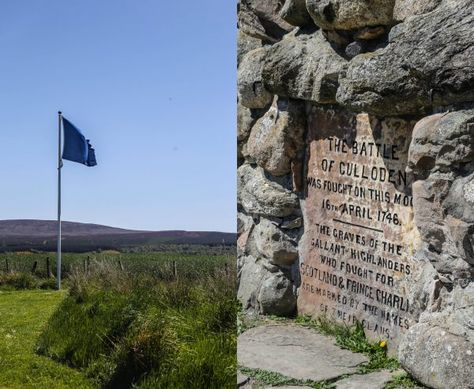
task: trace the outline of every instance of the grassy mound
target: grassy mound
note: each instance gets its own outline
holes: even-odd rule
[[[125,272],[105,263],[94,267],[92,274],[76,273],[70,277],[70,293],[50,320],[38,341],[38,352],[73,367],[80,369],[99,386],[106,388],[179,388],[183,387],[204,388],[234,388],[236,380],[236,322],[235,277],[227,271],[213,271],[205,275],[181,277],[177,280],[166,280],[145,272],[137,273]]]

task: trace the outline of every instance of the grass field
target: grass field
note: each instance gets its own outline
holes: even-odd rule
[[[96,387],[79,372],[44,356],[37,355],[35,351],[37,339],[50,317],[66,296],[66,292],[45,291],[36,290],[26,291],[0,292],[0,388],[59,388],[92,388]]]
[[[65,255],[65,283],[69,292],[43,291],[18,291],[23,288],[43,288],[51,283],[37,267],[33,275],[28,269],[31,264],[46,259],[36,254],[24,253],[9,254],[10,272],[0,272],[0,303],[9,318],[9,329],[5,329],[5,350],[17,331],[27,331],[29,335],[12,346],[20,356],[27,342],[27,356],[24,363],[0,348],[0,381],[0,387],[60,387],[143,388],[234,388],[236,380],[236,323],[235,272],[231,257],[223,255],[103,252],[88,254],[73,254]],[[55,365],[68,372],[63,379],[53,375]],[[44,375],[45,384],[35,382],[37,373]],[[39,360],[44,364],[35,367]],[[18,271],[23,265],[24,271]]]
[[[135,273],[144,272],[151,272],[158,278],[172,277],[175,265],[180,275],[185,278],[189,277],[193,278],[208,274],[217,268],[222,267],[226,260],[231,268],[235,265],[230,254],[218,248],[210,248],[206,251],[201,248],[195,251],[187,253],[173,252],[123,252],[112,250],[106,250],[101,252],[79,253],[63,253],[61,270],[65,279],[76,270],[82,270],[86,271],[97,263],[107,262]],[[0,253],[0,275],[10,272],[19,273],[34,273],[37,277],[44,278],[47,272],[47,263],[49,259],[51,273],[56,275],[56,253],[37,253],[26,251],[24,252]]]

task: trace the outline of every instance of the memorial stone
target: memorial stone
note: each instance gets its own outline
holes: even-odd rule
[[[343,111],[314,108],[309,117],[308,145],[309,149],[305,201],[303,212],[306,223],[305,233],[300,245],[301,259],[300,265],[301,283],[298,302],[298,313],[319,316],[323,315],[349,325],[361,321],[369,337],[387,339],[395,342],[400,331],[407,330],[416,318],[416,302],[410,300],[407,292],[407,284],[414,281],[418,270],[413,257],[418,235],[413,223],[413,213],[411,189],[412,177],[406,168],[409,144],[414,123],[398,119],[379,120],[366,114],[355,115]]]

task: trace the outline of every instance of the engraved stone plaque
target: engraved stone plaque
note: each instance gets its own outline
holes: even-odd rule
[[[303,209],[305,221],[305,232],[301,244],[300,274],[301,278],[298,301],[298,314],[323,315],[351,326],[358,321],[363,324],[366,334],[373,339],[388,339],[390,345],[396,344],[397,335],[411,326],[417,318],[416,300],[407,294],[409,282],[416,282],[419,271],[413,258],[418,235],[413,223],[411,187],[412,177],[406,169],[407,156],[413,123],[398,119],[376,119],[364,114],[355,115],[344,111],[324,110],[314,107],[310,115],[306,180],[306,194]]]

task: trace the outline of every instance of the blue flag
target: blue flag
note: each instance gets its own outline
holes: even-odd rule
[[[64,141],[64,145],[62,157],[64,159],[80,163],[89,166],[93,166],[97,165],[94,148],[90,144],[88,139],[86,139],[82,133],[73,124],[63,117]]]

